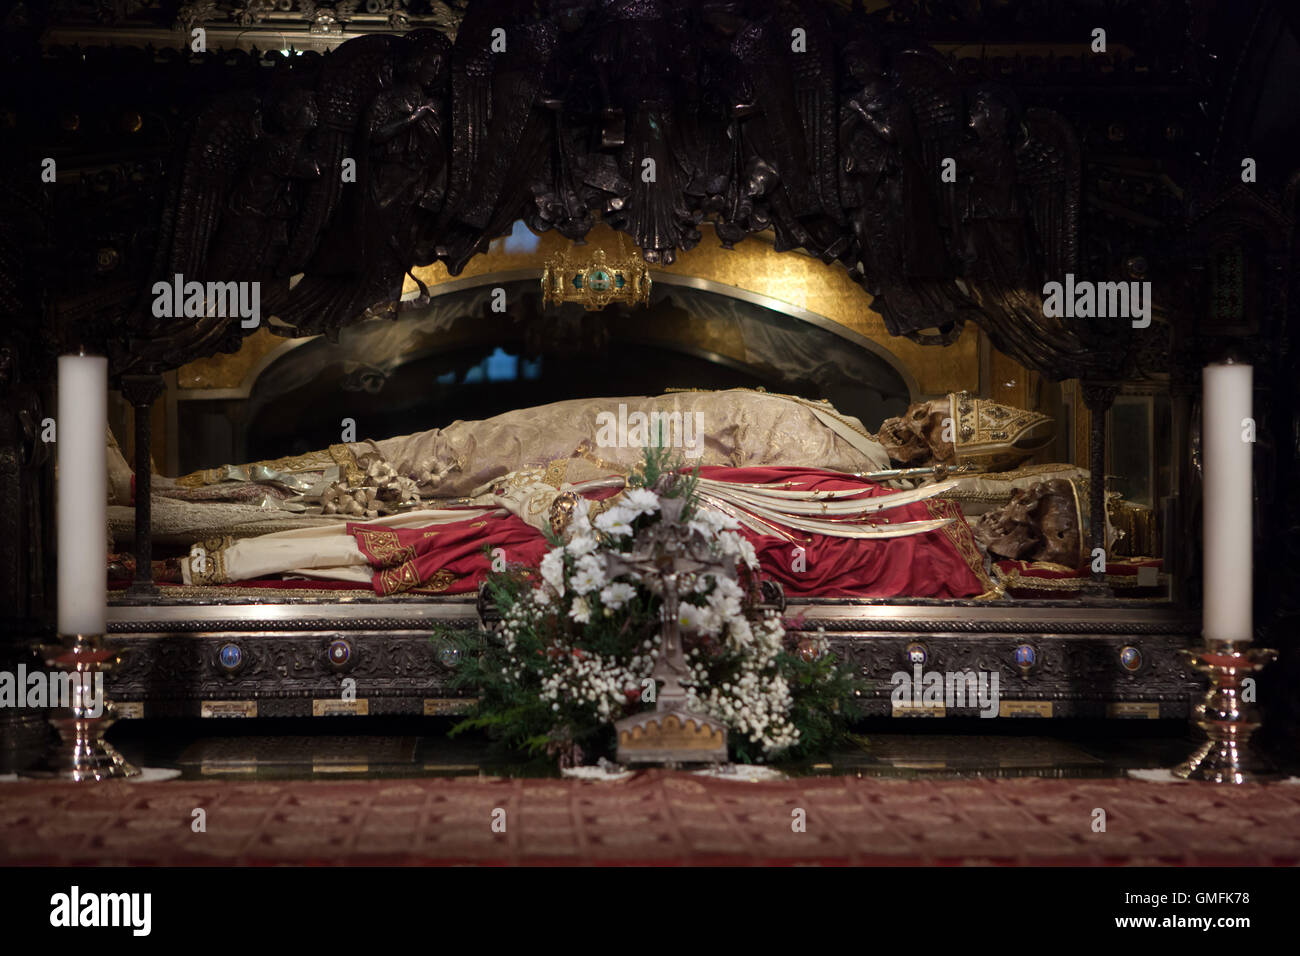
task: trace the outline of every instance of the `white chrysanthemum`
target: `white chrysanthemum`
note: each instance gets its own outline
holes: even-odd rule
[[[591,618],[591,610],[590,606],[584,597],[576,597],[573,601],[569,611],[569,617],[578,623],[588,623]]]
[[[757,569],[759,564],[755,549],[750,541],[735,531],[725,531],[718,534],[718,542],[721,552],[725,555],[734,557],[751,569]]]
[[[642,514],[653,514],[660,509],[659,497],[652,490],[645,488],[636,488],[625,491],[623,502],[619,507],[626,509],[634,518]]]
[[[714,607],[707,606],[700,608],[695,608],[696,616],[695,630],[701,635],[710,636],[715,636],[720,633],[724,623],[724,618]]]
[[[715,532],[720,532],[726,530],[736,530],[740,528],[740,523],[733,517],[718,509],[702,504],[697,511],[697,520],[706,525]]]
[[[706,600],[708,608],[717,616],[720,627],[723,620],[727,620],[740,616],[742,611],[740,597],[718,588],[708,595]]]
[[[545,555],[540,563],[539,570],[544,581],[548,584],[560,595],[565,594],[564,581],[564,552],[562,548],[557,548],[552,550]]]
[[[683,601],[678,607],[678,623],[683,630],[696,631],[704,621],[704,609]]]
[[[622,537],[632,534],[631,521],[635,516],[625,509],[617,506],[597,516],[594,522],[596,528],[608,535],[615,537]]]
[[[591,503],[587,498],[579,498],[574,508],[568,527],[569,533],[575,536],[592,534],[592,527],[589,515]]]
[[[693,518],[686,523],[688,528],[702,537],[709,540],[713,540],[716,534],[716,530],[708,523],[698,518]]]
[[[574,591],[580,595],[586,595],[603,587],[607,581],[602,561],[595,554],[585,554],[576,561],[575,572],[570,581]]]
[[[715,591],[728,598],[732,598],[738,602],[742,601],[744,597],[744,591],[738,583],[732,578],[722,575],[710,576],[715,585]]]
[[[621,608],[635,596],[636,591],[633,585],[625,582],[614,582],[605,586],[600,592],[600,600],[608,608],[617,610]]]
[[[565,546],[565,550],[574,557],[578,557],[592,553],[597,549],[598,543],[593,536],[586,534],[577,534]]]

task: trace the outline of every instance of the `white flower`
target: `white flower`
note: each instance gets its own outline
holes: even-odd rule
[[[678,623],[683,630],[694,631],[698,629],[705,619],[704,609],[683,601],[678,607]]]
[[[591,502],[585,498],[579,498],[575,506],[568,528],[571,535],[591,535],[592,528],[589,516]]]
[[[585,534],[580,534],[573,537],[564,548],[571,556],[578,557],[588,554],[596,550],[598,545],[596,540],[592,536]]]
[[[584,597],[578,597],[574,599],[569,611],[569,615],[576,623],[586,623],[590,621],[591,617],[591,610],[589,605]]]
[[[695,628],[697,633],[708,636],[714,636],[719,633],[723,625],[724,618],[713,606],[707,606],[702,608],[695,608],[696,617]]]
[[[619,507],[625,508],[634,518],[642,514],[651,514],[661,509],[659,498],[652,490],[645,488],[634,488],[625,491],[623,504]]]
[[[707,604],[712,613],[717,616],[720,625],[722,620],[734,618],[741,614],[741,603],[738,595],[732,595],[719,587],[707,596]]]
[[[548,584],[560,595],[565,594],[564,583],[564,554],[563,549],[557,548],[550,551],[542,560],[539,567],[543,580]]]
[[[739,521],[732,516],[714,508],[704,507],[702,511],[702,517],[720,531],[727,530],[738,530],[741,526]]]
[[[708,523],[698,518],[694,518],[687,522],[688,528],[697,533],[702,537],[706,539],[712,539],[716,533],[714,528]]]
[[[585,595],[604,586],[606,579],[602,561],[593,554],[585,554],[576,561],[575,572],[571,579],[573,590],[580,595]]]
[[[614,582],[605,586],[600,592],[601,602],[608,608],[616,610],[623,607],[636,593],[635,589],[631,584],[624,582]]]
[[[696,510],[696,517],[689,523],[691,527],[696,528],[707,537],[711,537],[713,533],[729,530],[736,530],[741,527],[738,521],[720,510],[707,505],[701,504]]]
[[[538,588],[533,590],[532,595],[533,600],[536,605],[542,607],[550,605],[551,601],[551,596],[549,592],[543,588]]]
[[[715,585],[715,591],[738,602],[742,600],[744,596],[744,591],[737,582],[733,579],[724,575],[719,575],[711,578]]]
[[[631,520],[636,516],[623,508],[616,506],[597,516],[594,523],[596,528],[613,537],[620,537],[632,534]]]
[[[718,536],[718,542],[723,554],[729,556],[733,556],[750,568],[757,569],[759,564],[755,549],[750,541],[735,531],[723,531]]]

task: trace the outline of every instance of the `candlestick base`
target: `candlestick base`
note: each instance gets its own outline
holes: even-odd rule
[[[1192,668],[1211,678],[1203,700],[1193,708],[1193,720],[1209,739],[1172,772],[1183,779],[1238,784],[1276,779],[1281,776],[1268,760],[1257,752],[1250,743],[1250,738],[1261,724],[1258,707],[1252,700],[1244,700],[1241,693],[1243,681],[1272,662],[1277,656],[1275,649],[1245,648],[1242,643],[1213,640],[1204,649],[1181,651]]]
[[[141,773],[102,738],[116,718],[113,704],[102,697],[103,675],[113,669],[121,659],[124,652],[103,646],[101,635],[69,635],[59,644],[40,645],[38,650],[46,666],[69,674],[70,706],[53,707],[48,720],[59,734],[59,744],[39,764],[22,772],[23,777],[79,781],[133,777]]]

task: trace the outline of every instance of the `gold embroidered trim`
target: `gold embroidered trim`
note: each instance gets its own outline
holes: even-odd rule
[[[217,469],[207,469],[190,473],[175,479],[175,483],[182,487],[192,489],[202,487],[216,481]]]
[[[420,584],[419,576],[413,563],[409,559],[396,567],[383,569],[378,572],[377,577],[379,584],[378,593],[385,596],[409,590]]]
[[[358,533],[364,546],[374,561],[378,562],[378,567],[391,568],[402,563],[412,561],[417,556],[414,548],[401,545],[396,531],[386,530],[363,530]]]
[[[457,580],[457,575],[446,569],[440,569],[427,581],[423,585],[410,589],[411,593],[442,593],[449,589]]]
[[[331,451],[316,451],[274,459],[257,461],[238,466],[223,465],[217,468],[199,470],[175,479],[176,484],[188,488],[197,488],[226,481],[232,467],[243,474],[245,481],[253,468],[262,468],[277,472],[291,473],[305,471],[323,470],[333,463],[344,464],[333,455],[333,447],[347,448],[345,446],[331,446]]]
[[[1000,572],[1003,587],[1007,589],[1019,588],[1027,590],[1077,590],[1089,582],[1091,576],[1067,578],[1042,578],[1022,573],[1020,568],[1014,567],[1008,571]],[[1110,587],[1127,588],[1140,588],[1137,575],[1124,575],[1106,574],[1103,579]],[[1064,566],[1050,562],[1031,562],[1029,567],[1063,571],[1074,571]],[[1158,573],[1157,588],[1165,583],[1166,574]]]
[[[350,488],[360,487],[365,481],[365,474],[349,446],[345,444],[331,444],[328,449],[328,453],[334,463],[339,465],[342,474]]]
[[[229,583],[226,571],[225,551],[233,542],[232,535],[222,535],[204,539],[196,544],[205,552],[202,571],[195,568],[192,556],[185,558],[189,565],[190,580],[193,585],[204,586]]]
[[[991,470],[1000,470],[1030,458],[1037,448],[1019,448],[1016,443],[1041,424],[1054,423],[1052,418],[1041,413],[1012,407],[987,399],[975,397],[964,391],[950,394],[950,409],[956,432],[953,444],[958,462],[975,464]],[[1043,441],[1037,447],[1047,443]]]
[[[541,479],[542,483],[549,485],[558,491],[564,482],[570,459],[557,459],[551,461],[547,466]]]
[[[962,557],[983,586],[984,592],[975,599],[979,600],[988,600],[1002,597],[1004,592],[1001,586],[991,578],[985,568],[983,557],[977,548],[970,526],[961,515],[960,507],[953,502],[940,498],[938,499],[926,499],[924,503],[932,519],[945,518],[956,518],[940,530],[952,541]]]

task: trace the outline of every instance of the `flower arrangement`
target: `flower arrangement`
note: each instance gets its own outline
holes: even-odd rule
[[[613,722],[654,706],[656,684],[651,675],[661,651],[660,615],[664,590],[662,575],[647,567],[646,557],[675,549],[700,558],[675,580],[686,672],[679,677],[688,708],[727,724],[733,758],[746,763],[805,754],[824,747],[843,730],[854,683],[829,652],[824,637],[796,639],[787,634],[777,610],[760,608],[756,553],[733,518],[700,504],[692,474],[669,464],[664,452],[652,449],[614,506],[593,516],[589,501],[578,501],[564,541],[555,536],[538,569],[515,567],[489,577],[485,588],[501,616],[478,655],[468,654],[456,681],[480,693],[477,711],[452,731],[480,728],[512,748],[557,758],[562,766],[593,762],[614,752]]]

